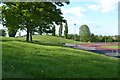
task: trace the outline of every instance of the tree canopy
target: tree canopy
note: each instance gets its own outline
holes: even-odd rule
[[[59,35],[61,38],[62,35],[63,25],[61,21],[59,29]]]
[[[8,27],[9,36],[12,37],[14,37],[18,29],[25,29],[27,32],[26,41],[29,41],[29,34],[30,36],[30,41],[32,41],[32,31],[36,29],[34,28],[38,28],[41,33],[40,34],[44,32],[48,33],[51,32],[52,26],[50,26],[55,24],[59,25],[61,21],[62,22],[65,22],[65,20],[60,9],[56,7],[59,6],[64,6],[63,3],[59,2],[54,3],[50,2],[10,2],[8,3],[3,3],[6,4],[2,6],[2,24],[7,27]],[[66,2],[67,4],[70,2]]]
[[[65,24],[65,28],[64,33],[65,38],[67,39],[68,35],[68,25],[66,20]]]
[[[85,42],[91,41],[90,40],[91,33],[89,27],[86,25],[82,25],[80,28],[79,34],[80,36],[80,41]]]
[[[0,36],[6,36],[6,31],[4,29],[0,29]]]

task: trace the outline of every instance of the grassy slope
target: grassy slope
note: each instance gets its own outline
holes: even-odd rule
[[[50,45],[54,45],[59,46],[61,41],[62,44],[69,43],[74,43],[74,41],[69,39],[60,38],[62,39],[59,38],[61,37],[54,37],[45,35],[41,36],[42,35],[37,36],[39,35],[34,35],[33,38],[33,42],[37,44]],[[23,37],[21,38],[18,39],[24,40],[27,38]],[[76,41],[75,42],[75,43],[80,44],[80,42]]]
[[[80,77],[84,78],[86,77],[90,78],[94,77],[97,78],[109,77],[109,78],[113,77],[118,77],[118,59],[113,58],[102,55],[97,54],[85,51],[68,48],[56,46],[48,46],[31,43],[22,42],[18,39],[12,38],[3,38],[3,42],[2,43],[0,42],[3,46],[2,50],[3,50],[2,55],[3,59],[2,63],[3,67],[3,77],[30,77],[49,77],[47,78],[54,77],[69,77],[67,78]],[[45,40],[47,41],[46,38]]]

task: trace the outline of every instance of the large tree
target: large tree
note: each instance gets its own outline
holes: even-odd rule
[[[65,24],[65,28],[64,33],[65,38],[67,39],[68,33],[68,25],[66,20]]]
[[[82,25],[80,28],[79,34],[80,36],[80,41],[85,42],[86,42],[90,41],[90,37],[91,33],[89,27],[86,25]]]
[[[64,18],[63,18],[61,10],[56,6],[65,6],[60,2],[53,3],[51,2],[36,2],[38,3],[34,2],[11,2],[9,3],[3,3],[6,4],[2,7],[3,13],[2,11],[3,16],[2,18],[4,26],[8,27],[10,29],[10,33],[12,31],[13,33],[13,29],[15,29],[14,33],[15,32],[20,28],[21,29],[25,29],[27,32],[26,41],[29,41],[29,35],[30,37],[30,41],[32,41],[32,31],[36,28],[38,27],[40,31],[40,29],[42,29],[41,32],[52,32],[47,30],[51,30],[50,26],[51,24],[53,25],[54,23],[58,25],[61,22],[65,22]],[[41,24],[44,24],[44,26],[41,26]],[[67,2],[66,2],[67,4],[69,3]]]

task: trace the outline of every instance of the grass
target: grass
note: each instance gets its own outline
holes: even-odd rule
[[[47,45],[56,46],[54,45],[59,46],[62,44],[63,46],[65,43],[69,43],[74,44],[74,43],[77,44],[81,44],[82,43],[83,45],[83,42],[76,41],[74,42],[73,40],[61,38],[60,37],[56,37],[44,35],[34,35],[33,38],[33,43],[38,44]],[[25,41],[26,37],[20,37],[22,38],[17,38],[24,41]]]
[[[33,37],[33,38],[39,41],[39,43],[37,44],[24,42],[20,40],[23,38],[10,38],[0,37],[1,38],[3,39],[3,42],[0,42],[1,45],[2,43],[2,69],[3,75],[2,73],[3,78],[117,78],[118,76],[118,59],[110,57],[103,55],[85,51],[69,48],[57,46],[40,45],[40,42],[42,43],[42,40],[45,40],[48,45],[48,43],[50,44],[46,37],[46,39],[42,39],[36,36]],[[57,39],[56,38],[50,37],[56,40],[52,41],[55,43],[53,44],[58,44],[57,41]],[[71,43],[73,42],[71,41],[70,41]]]
[[[105,48],[109,48],[116,49],[120,49],[120,46],[116,45],[118,46],[102,46]]]

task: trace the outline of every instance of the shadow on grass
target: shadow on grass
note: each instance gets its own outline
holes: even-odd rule
[[[20,41],[20,42],[23,42],[23,41],[20,40],[0,40],[0,42]],[[24,41],[24,42],[26,42]]]
[[[27,41],[23,40],[17,39],[19,40],[15,39],[16,40],[12,39],[1,39],[0,42],[7,42],[14,41],[23,42],[35,44],[48,46],[64,46],[66,44],[64,43],[59,44],[61,43],[50,43],[42,42],[35,40],[34,39],[31,43],[31,41],[25,42]]]

